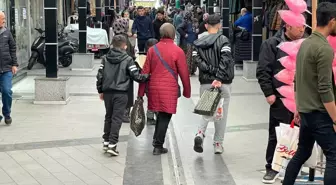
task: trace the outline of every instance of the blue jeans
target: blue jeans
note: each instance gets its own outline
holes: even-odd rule
[[[10,118],[12,103],[12,82],[13,74],[10,70],[10,72],[7,72],[0,74],[0,88],[2,96],[2,101],[3,105],[2,109],[2,113],[5,118]]]
[[[287,167],[283,185],[293,185],[302,166],[309,158],[311,156],[313,147],[315,142],[322,148],[323,152],[326,157],[326,167],[324,177],[324,185],[335,185],[336,179],[336,133],[333,127],[333,122],[327,112],[314,111],[310,113],[300,113],[301,120],[299,141],[298,148],[296,153],[289,163]]]

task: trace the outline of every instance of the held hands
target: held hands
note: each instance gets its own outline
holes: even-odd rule
[[[219,88],[223,85],[222,84],[220,81],[216,80],[215,79],[212,83],[212,87]]]
[[[18,69],[17,70],[17,66],[12,66],[12,72],[14,76],[16,74]]]
[[[137,34],[133,34],[133,37],[136,38],[137,38]]]
[[[269,105],[275,104],[274,103],[276,100],[276,96],[275,95],[271,95],[267,97],[266,96],[266,100]]]

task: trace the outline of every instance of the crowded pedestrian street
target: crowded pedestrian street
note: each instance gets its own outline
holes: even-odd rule
[[[336,185],[336,0],[19,0],[0,0],[0,90],[1,102],[0,125],[0,185],[261,185],[265,184],[282,185]]]
[[[16,123],[10,126],[0,125],[1,140],[0,145],[0,185],[19,184],[35,185],[40,184],[52,185],[56,184],[91,185],[109,184],[114,185],[173,185],[177,184],[202,185],[224,184],[229,185],[262,185],[261,178],[263,176],[264,152],[267,142],[268,119],[266,113],[268,108],[257,82],[246,82],[238,72],[233,83],[232,100],[229,110],[227,132],[224,142],[224,153],[220,155],[213,155],[212,139],[214,132],[214,125],[210,123],[204,146],[204,153],[200,154],[193,151],[194,132],[201,117],[193,114],[193,109],[199,98],[199,85],[196,76],[191,78],[192,84],[192,99],[180,98],[178,106],[178,113],[173,116],[166,139],[169,151],[168,155],[152,156],[152,138],[154,126],[146,126],[140,137],[136,138],[130,128],[130,124],[123,124],[120,134],[120,142],[118,146],[120,154],[118,157],[112,157],[102,151],[101,134],[104,110],[102,101],[98,98],[95,87],[95,76],[100,61],[96,60],[95,71],[70,73],[66,70],[60,70],[60,75],[71,75],[70,88],[71,99],[68,105],[33,105],[34,92],[33,85],[35,77],[42,75],[42,69],[31,70],[25,79],[14,85],[13,115],[16,119]]]

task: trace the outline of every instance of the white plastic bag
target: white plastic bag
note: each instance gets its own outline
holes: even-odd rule
[[[222,119],[223,117],[223,112],[224,112],[223,108],[224,102],[224,98],[221,98],[218,105],[216,110],[214,116],[203,116],[203,119],[207,121],[218,121]]]
[[[280,176],[284,176],[287,166],[289,162],[296,152],[299,139],[299,127],[297,127],[291,128],[291,125],[280,123],[280,127],[276,127],[276,134],[278,142],[276,150],[273,158],[273,162],[272,166],[273,170],[278,171],[280,175]],[[318,148],[316,142],[315,144],[312,153],[311,157],[307,160],[304,166],[309,167],[314,167],[317,165],[318,159]]]

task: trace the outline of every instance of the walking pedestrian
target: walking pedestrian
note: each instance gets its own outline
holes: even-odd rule
[[[218,121],[215,121],[215,134],[213,139],[214,141],[214,154],[221,154],[223,151],[223,143],[227,120],[228,111],[231,94],[231,84],[234,77],[234,62],[232,58],[230,44],[226,37],[218,32],[221,28],[220,17],[219,15],[210,15],[208,19],[207,26],[209,34],[202,37],[194,42],[195,46],[195,58],[200,71],[199,77],[199,81],[201,85],[200,90],[200,96],[206,90],[215,87],[221,89],[221,97],[224,98],[223,109],[224,114],[222,119]],[[202,119],[198,129],[198,131],[194,140],[194,150],[199,153],[203,153],[203,143],[209,121],[205,119]]]
[[[160,9],[157,11],[156,18],[153,23],[154,31],[155,35],[155,39],[159,41],[160,39],[160,28],[163,24],[167,22],[165,18],[165,13],[163,9]]]
[[[2,116],[0,116],[0,122],[4,117],[6,125],[10,125],[12,122],[11,114],[12,100],[12,81],[13,77],[17,72],[18,62],[17,64],[16,48],[16,44],[14,39],[9,29],[6,28],[6,16],[4,12],[0,11],[0,65],[1,69],[0,78],[0,84],[2,99],[2,105],[3,103],[2,112]]]
[[[288,54],[280,50],[277,46],[282,42],[288,41],[292,41],[300,39],[304,36],[305,26],[294,27],[286,24],[276,35],[270,38],[264,42],[261,46],[259,56],[259,61],[257,69],[257,77],[260,87],[263,92],[267,102],[270,105],[269,116],[268,145],[266,151],[266,173],[262,180],[263,183],[272,184],[274,183],[278,176],[278,172],[274,171],[271,164],[272,164],[273,158],[277,143],[277,140],[275,128],[279,126],[280,123],[284,123],[289,124],[293,119],[293,115],[284,105],[281,100],[282,96],[280,94],[276,89],[284,85],[273,76],[285,68],[282,65],[278,60]]]
[[[187,60],[189,74],[192,75],[197,71],[193,70],[195,69],[194,65],[195,65],[192,58],[193,44],[193,42],[197,39],[197,35],[196,31],[198,28],[199,27],[195,25],[193,21],[192,14],[191,12],[186,12],[184,17],[184,21],[177,29],[180,35],[180,45],[183,50],[184,50]]]
[[[126,52],[127,46],[127,38],[122,35],[117,35],[113,37],[112,43],[113,47],[106,55],[103,59],[97,75],[97,88],[99,95],[100,99],[104,101],[106,111],[104,127],[103,144],[103,150],[113,155],[114,156],[118,156],[117,146],[119,139],[119,132],[122,125],[122,121],[128,100],[128,91],[130,84],[131,79],[132,79],[138,82],[144,82],[149,79],[149,75],[145,74],[140,74],[138,69],[135,64],[133,58],[129,56]]]
[[[140,5],[137,9],[138,13],[138,16],[135,18],[132,29],[133,37],[137,38],[137,40],[139,52],[145,52],[146,44],[149,38],[154,38],[155,35],[154,32],[152,20],[149,18],[150,17],[145,15],[145,11],[143,7],[141,6]]]
[[[154,136],[153,137],[153,144],[154,148],[153,153],[155,155],[160,155],[168,152],[168,150],[163,147],[168,126],[171,119],[172,115],[176,113],[177,103],[180,92],[178,91],[180,90],[177,79],[179,75],[183,85],[183,96],[190,99],[191,93],[191,89],[189,76],[184,54],[180,48],[174,44],[175,30],[174,26],[169,23],[164,23],[160,29],[160,34],[161,38],[160,42],[152,47],[148,50],[145,64],[142,73],[145,74],[151,74],[151,78],[148,84],[148,91],[147,95],[148,99],[148,109],[158,113]],[[139,97],[143,97],[145,93],[146,84],[140,84],[138,94]]]
[[[128,55],[132,57],[134,61],[136,59],[135,55],[135,51],[134,48],[131,43],[128,36],[130,35],[128,31],[129,29],[129,20],[120,16],[116,14],[114,10],[113,9],[111,16],[111,17],[113,21],[111,24],[114,32],[114,35],[122,35],[127,38],[127,47],[126,51]],[[128,90],[128,100],[124,115],[123,122],[125,123],[129,123],[130,121],[130,111],[134,101],[134,84],[132,80],[130,82],[130,87]]]
[[[317,16],[317,27],[310,37],[303,42],[297,55],[296,66],[295,95],[298,112],[295,117],[300,120],[300,131],[298,148],[294,156],[290,161],[287,167],[283,185],[294,185],[297,176],[303,164],[308,160],[312,153],[315,142],[321,147],[326,158],[326,165],[324,175],[324,185],[334,185],[336,182],[336,115],[335,94],[336,90],[332,65],[334,58],[334,52],[326,39],[329,35],[336,36],[336,3],[323,2],[319,4],[316,14]]]

